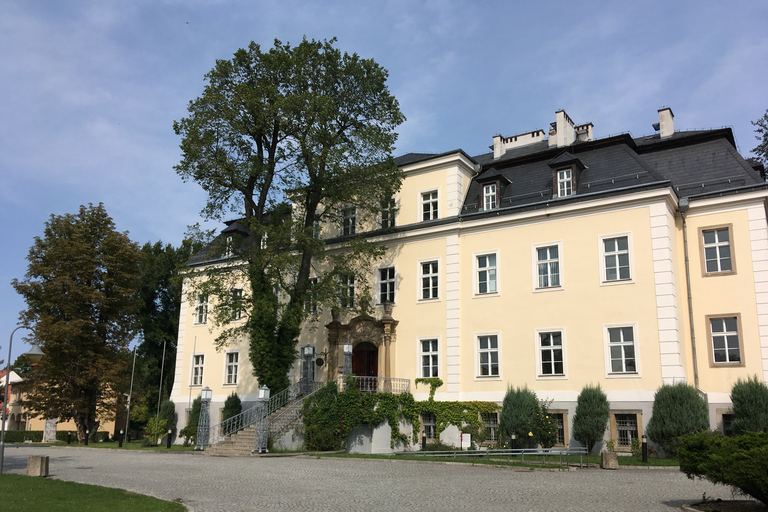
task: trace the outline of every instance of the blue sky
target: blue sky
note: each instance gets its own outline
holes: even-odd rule
[[[768,1],[523,2],[417,1],[216,1],[212,0],[40,1],[3,2],[0,20],[0,202],[2,249],[0,273],[0,360],[7,357],[7,339],[25,305],[9,283],[25,274],[27,251],[51,214],[75,213],[81,204],[104,202],[119,231],[128,231],[133,241],[180,243],[187,226],[198,221],[205,197],[196,184],[183,183],[172,168],[181,158],[172,123],[185,115],[187,102],[201,94],[205,72],[253,40],[268,48],[275,38],[297,44],[303,36],[317,39],[338,38],[337,47],[375,60],[390,71],[389,85],[408,120],[400,127],[396,155],[411,152],[440,152],[461,148],[473,155],[487,152],[494,134],[511,135],[549,126],[557,109],[565,109],[576,123],[594,122],[596,138],[628,131],[635,136],[651,133],[660,106],[672,107],[677,130],[732,126],[741,153],[747,155],[756,144],[752,124],[768,109],[768,32]],[[13,357],[26,350],[18,331]]]

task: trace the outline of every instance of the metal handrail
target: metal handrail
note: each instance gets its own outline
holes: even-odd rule
[[[313,382],[311,390],[300,399],[295,401],[276,413],[274,417],[269,420],[269,434],[273,435],[281,433],[298,419],[301,418],[305,400],[323,388],[325,384],[318,382]]]
[[[372,392],[398,394],[410,392],[410,380],[408,379],[368,376],[353,376],[350,377],[355,381],[357,389],[363,392]],[[343,391],[346,387],[346,377],[340,375],[337,380],[339,391]]]
[[[544,448],[522,449],[499,449],[477,450],[429,451],[429,450],[397,452],[396,455],[420,456],[443,457],[501,457],[506,456],[508,462],[511,457],[521,455],[521,462],[525,462],[525,456],[542,456],[542,463],[546,463],[546,457],[559,456],[559,464],[563,464],[562,456],[566,456],[566,465],[568,465],[570,456],[579,456],[579,467],[583,468],[583,456],[588,454],[586,448],[582,447],[569,447],[567,448]]]

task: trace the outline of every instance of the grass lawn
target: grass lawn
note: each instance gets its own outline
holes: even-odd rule
[[[5,474],[0,476],[0,493],[3,509],[18,512],[35,512],[46,510],[61,512],[79,512],[90,511],[131,512],[155,511],[160,512],[181,512],[187,510],[183,505],[129,492],[124,490],[63,481],[47,478],[31,477],[20,475]]]
[[[91,443],[87,446],[80,444],[72,443],[70,446],[65,443],[58,442],[54,444],[47,443],[45,444],[36,444],[36,446],[78,447],[84,448],[105,449],[132,450],[159,451],[167,452],[171,451],[175,452],[184,451],[194,451],[194,444],[186,447],[182,445],[171,445],[170,449],[166,448],[165,444],[158,446],[154,446],[146,447],[142,446],[142,442],[140,440],[129,443],[124,442],[122,448],[120,448],[118,442],[109,442]]]

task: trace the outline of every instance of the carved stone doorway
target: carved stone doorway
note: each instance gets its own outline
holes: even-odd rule
[[[378,348],[370,342],[361,342],[354,346],[352,358],[352,373],[357,376],[378,377]]]

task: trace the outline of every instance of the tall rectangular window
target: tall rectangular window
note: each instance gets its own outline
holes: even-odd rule
[[[610,354],[611,373],[637,373],[634,333],[634,329],[630,326],[618,327],[608,328],[608,342]]]
[[[741,347],[738,329],[738,317],[723,317],[721,318],[709,318],[711,340],[712,360],[715,365],[733,363],[740,364],[742,360]]]
[[[355,306],[355,275],[348,275],[341,277],[340,290],[340,303],[341,307],[352,308]]]
[[[497,293],[497,269],[496,254],[478,255],[476,260],[477,264],[477,293],[482,294]]]
[[[491,413],[482,413],[481,417],[485,428],[487,441],[495,442],[499,440],[499,430],[498,413],[493,412]]]
[[[423,413],[422,416],[423,431],[426,438],[429,439],[436,439],[436,416],[432,413]]]
[[[421,299],[426,300],[439,298],[438,287],[439,280],[438,269],[438,261],[421,262]]]
[[[538,288],[543,288],[556,287],[560,286],[560,279],[559,256],[558,245],[537,248],[537,264]]]
[[[395,227],[395,221],[396,207],[394,199],[388,199],[390,200],[383,201],[381,205],[381,228],[384,229]]]
[[[539,335],[541,363],[541,367],[540,371],[542,376],[564,375],[563,350],[562,332],[541,332]]]
[[[229,258],[233,256],[234,255],[233,248],[233,237],[232,235],[228,235],[225,239],[225,257]]]
[[[310,314],[317,314],[317,305],[316,288],[318,284],[318,278],[314,278],[309,278],[308,283],[307,289],[305,295],[305,311]]]
[[[421,365],[422,369],[421,376],[424,378],[439,377],[438,339],[428,339],[426,340],[421,340]]]
[[[638,419],[637,414],[614,414],[614,419],[616,427],[617,443],[617,447],[627,448],[632,446],[632,439],[638,439]]]
[[[551,418],[553,418],[557,426],[557,438],[556,445],[565,446],[566,442],[565,435],[565,422],[564,413],[550,413]]]
[[[239,352],[228,352],[226,355],[226,376],[225,383],[230,385],[237,384],[238,377],[239,361]]]
[[[195,310],[195,323],[200,324],[207,324],[208,304],[208,296],[205,294],[203,294],[198,296],[196,303]]]
[[[498,340],[497,335],[484,335],[477,338],[478,344],[478,357],[479,367],[478,376],[483,377],[488,377],[499,376],[499,363]]]
[[[356,232],[356,210],[353,206],[349,208],[345,208],[342,212],[342,235],[354,235]]]
[[[243,309],[243,290],[238,288],[230,290],[231,296],[231,319],[234,321],[242,319]]]
[[[203,382],[204,359],[204,355],[193,355],[192,381],[192,386],[201,386]]]
[[[490,210],[496,208],[497,202],[497,188],[496,184],[491,184],[483,186],[484,206],[484,210]]]
[[[435,191],[426,192],[421,194],[422,210],[422,220],[424,221],[433,220],[438,218],[438,193],[436,189]]]
[[[383,304],[387,302],[394,303],[395,301],[395,287],[396,283],[395,276],[395,267],[379,268],[379,303]]]
[[[730,237],[730,231],[728,227],[709,230],[702,230],[702,235],[705,265],[706,273],[725,272],[733,271]]]
[[[572,172],[571,168],[557,171],[558,191],[558,197],[564,197],[569,196],[573,194]]]
[[[603,239],[603,250],[605,270],[604,280],[609,281],[628,280],[631,278],[630,267],[629,240],[627,236]]]

